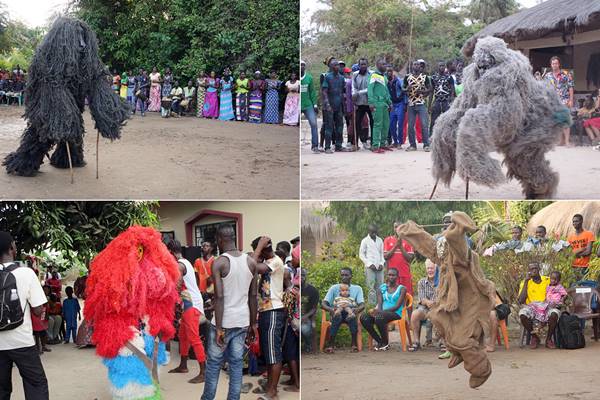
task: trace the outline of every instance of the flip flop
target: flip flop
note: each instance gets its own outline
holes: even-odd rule
[[[358,347],[356,346],[352,346],[352,348],[351,352],[355,353],[359,352]]]
[[[251,393],[258,394],[266,394],[266,390],[261,386],[260,385],[251,391],[253,392]]]
[[[277,397],[271,397],[265,394],[263,394],[256,399],[259,400],[277,400],[280,399],[276,396]]]
[[[331,347],[329,347],[325,349],[325,353],[329,354],[333,354],[334,353],[334,349]]]
[[[417,342],[408,347],[408,351],[411,352],[415,352],[419,350],[420,350],[421,347],[419,343]]]

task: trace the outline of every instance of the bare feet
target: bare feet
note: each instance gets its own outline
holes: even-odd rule
[[[172,369],[167,372],[169,373],[187,373],[190,371],[186,368],[178,367],[173,369]]]
[[[195,377],[189,380],[188,382],[193,384],[202,383],[205,381],[205,377],[203,373],[200,373]]]
[[[488,352],[494,352],[495,350],[495,346],[487,345],[486,344],[485,351]]]

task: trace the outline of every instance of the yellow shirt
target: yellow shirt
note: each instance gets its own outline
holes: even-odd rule
[[[526,302],[524,303],[528,304],[532,302],[544,302],[546,297],[546,290],[550,283],[550,278],[545,276],[541,275],[541,283],[535,283],[531,278],[528,283]],[[522,281],[519,288],[519,293],[521,293],[525,281]]]

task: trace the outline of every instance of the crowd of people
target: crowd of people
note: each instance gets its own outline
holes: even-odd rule
[[[375,342],[374,351],[384,351],[389,349],[388,323],[402,318],[407,295],[413,296],[412,307],[407,309],[412,341],[409,351],[421,350],[421,329],[427,327],[425,346],[433,345],[435,338],[441,352],[439,359],[449,358],[452,354],[445,348],[443,339],[435,337],[428,315],[437,298],[440,270],[430,259],[425,260],[425,276],[418,281],[414,292],[411,263],[415,257],[414,249],[408,242],[395,233],[384,239],[378,236],[378,226],[370,225],[358,253],[363,264],[368,292],[365,297],[361,286],[352,283],[352,269],[348,267],[341,268],[339,282],[331,286],[321,301],[319,291],[306,281],[306,273],[302,274],[302,341],[304,349],[309,352],[313,350],[315,319],[319,308],[325,310],[331,323],[328,340],[323,351],[333,353],[336,336],[342,324],[346,324],[351,334],[351,351],[358,351],[358,329],[364,328]],[[520,309],[518,317],[528,335],[531,348],[536,348],[541,342],[542,327],[546,327],[548,332],[544,342],[546,347],[553,349],[557,347],[555,331],[561,312],[565,310],[567,291],[561,284],[561,273],[545,263],[532,261],[522,273],[522,278],[516,298]],[[511,239],[491,246],[482,253],[482,257],[493,257],[500,252],[511,251],[516,253],[531,252],[542,253],[568,251],[573,253],[572,269],[576,285],[587,285],[591,283],[588,272],[590,261],[593,256],[594,233],[584,229],[583,215],[577,214],[572,217],[574,232],[565,240],[549,238],[545,226],[538,226],[533,236],[524,237],[522,227],[516,225],[512,230]],[[490,312],[489,330],[486,334],[486,352],[495,351],[496,333],[499,321],[506,319],[510,313],[510,306],[497,289],[495,306]],[[442,219],[442,232],[450,226],[452,213],[448,212]],[[474,243],[465,235],[468,246],[472,248]],[[395,222],[394,233],[401,222]],[[433,237],[438,241],[442,233]],[[600,248],[595,256],[600,257]]]
[[[453,100],[463,92],[462,71],[465,63],[460,59],[438,62],[433,72],[428,73],[426,60],[418,59],[409,64],[409,71],[403,76],[399,71],[400,67],[387,63],[384,58],[378,58],[373,68],[369,66],[368,59],[362,58],[351,66],[333,57],[328,57],[324,62],[328,70],[321,74],[317,83],[306,69],[306,63],[301,60],[301,109],[310,125],[311,133],[311,151],[316,154],[359,150],[359,141],[363,149],[379,154],[400,149],[408,141],[407,151],[416,151],[418,142],[422,144],[422,150],[428,152],[433,138],[433,128],[438,117],[450,108]],[[534,73],[537,79],[546,82],[554,89],[565,106],[569,108],[575,117],[574,125],[564,130],[560,145],[571,146],[570,137],[573,130],[585,131],[595,148],[600,151],[600,100],[589,94],[586,100],[580,99],[578,112],[574,99],[574,82],[572,74],[567,70],[561,69],[560,58],[552,57],[548,71]],[[318,127],[319,95],[323,120],[320,131]],[[344,141],[344,125],[347,133]]]
[[[12,101],[13,104],[21,105],[23,101],[23,94],[26,82],[26,72],[18,65],[12,70],[0,68],[0,104],[10,105]]]
[[[192,262],[184,257],[181,243],[172,239],[165,244],[178,264],[181,277],[179,286],[180,300],[175,311],[179,359],[179,365],[167,372],[184,374],[189,372],[188,360],[195,359],[198,363],[198,373],[187,382],[194,384],[204,383],[202,400],[215,400],[221,370],[226,369],[229,379],[228,399],[239,399],[242,392],[247,392],[253,387],[250,382],[243,384],[243,371],[246,366],[249,375],[263,375],[253,392],[263,399],[277,398],[279,380],[284,370],[290,375],[289,380],[282,382],[285,391],[298,392],[300,387],[299,374],[300,237],[280,242],[275,246],[269,237],[261,236],[252,241],[252,252],[245,253],[237,249],[234,230],[229,224],[218,227],[216,243],[204,242],[201,247],[203,254]],[[12,329],[0,327],[0,397],[9,398],[12,391],[12,365],[16,365],[23,379],[26,398],[48,399],[48,384],[39,355],[51,350],[47,345],[74,342],[80,347],[92,346],[93,321],[81,321],[85,300],[85,277],[80,278],[62,292],[62,276],[51,266],[42,277],[36,267],[36,262],[16,262],[16,243],[9,233],[0,231],[0,273],[3,278],[10,274],[15,280],[14,296],[19,303],[15,310],[21,310],[22,324]]]
[[[233,120],[257,123],[280,124],[295,126],[299,124],[300,83],[296,74],[292,72],[288,80],[284,82],[279,79],[276,71],[271,71],[268,78],[264,78],[260,71],[256,71],[250,79],[243,70],[236,79],[229,68],[225,68],[220,78],[214,70],[207,74],[201,71],[195,80],[188,80],[186,86],[182,87],[179,80],[175,78],[169,67],[161,74],[155,66],[149,74],[145,69],[139,68],[137,76],[130,70],[120,74],[113,69],[112,82],[112,89],[130,104],[134,113],[138,110],[143,117],[147,111],[160,113],[165,117],[170,116],[195,115],[202,118],[215,119],[226,121]],[[286,93],[283,117],[280,117],[280,93]]]

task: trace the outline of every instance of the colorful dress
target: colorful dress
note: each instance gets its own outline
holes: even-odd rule
[[[233,78],[229,77],[229,81],[221,80],[220,106],[219,120],[233,120],[235,117],[233,110],[232,95]]]
[[[128,83],[129,79],[127,75],[125,74],[124,74],[121,79],[120,84],[121,84],[120,91],[120,97],[124,99],[128,98],[127,97]]]
[[[282,82],[278,80],[266,79],[266,93],[265,100],[264,119],[264,123],[268,123],[275,124],[279,123],[279,90],[281,86]]]
[[[288,125],[299,125],[299,102],[300,98],[299,94],[300,88],[300,83],[297,79],[294,83],[288,80],[285,84],[288,90],[288,93],[286,97],[284,115],[283,120],[283,124]]]
[[[244,80],[238,78],[236,81],[237,90],[236,88],[236,119],[239,121],[248,121],[248,100],[249,82],[248,78],[242,79]]]
[[[218,92],[219,78],[207,78],[207,87],[204,104],[203,111],[203,116],[209,118],[217,118],[219,115],[218,96]]]
[[[164,79],[163,77],[162,92],[162,97],[169,97],[172,89],[173,79],[173,75],[171,74],[165,74]]]
[[[206,90],[205,83],[205,78],[197,79],[197,117],[202,117],[203,115],[204,106]]]
[[[150,76],[151,85],[150,92],[148,110],[152,112],[157,112],[161,110],[161,96],[160,73],[156,72],[157,73],[151,73]]]
[[[117,94],[119,94],[120,86],[120,82],[121,78],[119,74],[113,76],[112,85],[111,87],[113,91]]]
[[[250,81],[250,89],[249,112],[249,122],[258,123],[262,123],[263,96],[263,92],[265,88],[265,81],[261,79]]]

